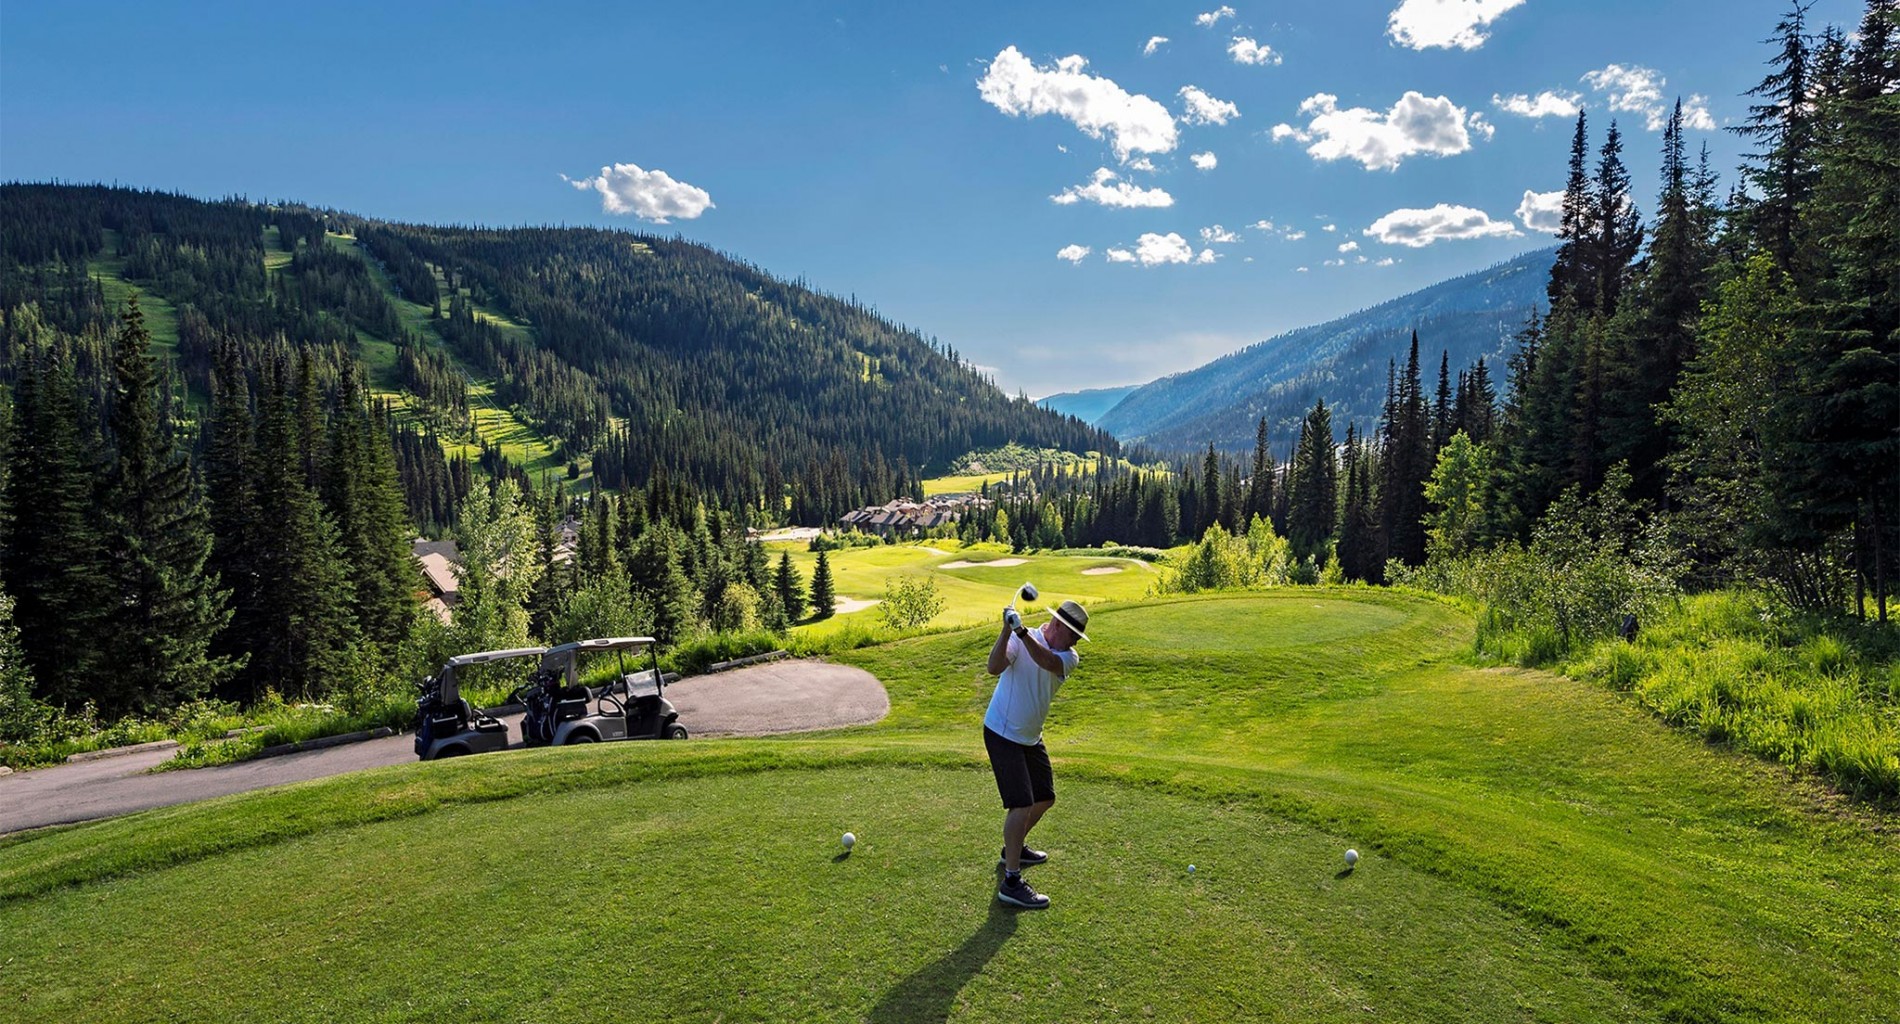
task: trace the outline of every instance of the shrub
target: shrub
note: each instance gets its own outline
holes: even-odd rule
[[[938,591],[935,579],[930,577],[887,578],[885,595],[878,607],[879,615],[896,630],[918,629],[942,611],[946,602]]]

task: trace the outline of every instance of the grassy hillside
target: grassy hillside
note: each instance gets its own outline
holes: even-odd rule
[[[1603,690],[1536,671],[1477,669],[1459,660],[1472,622],[1451,607],[1388,593],[1303,590],[1103,608],[1048,725],[1061,799],[1034,837],[1053,857],[1030,875],[1056,902],[1044,914],[1001,913],[990,900],[999,815],[976,729],[990,686],[980,667],[993,633],[988,626],[861,650],[847,657],[886,682],[893,710],[881,724],[823,735],[519,752],[375,771],[0,841],[0,943],[14,1019],[429,1020],[1079,1020],[1129,1016],[1170,1020],[1883,1020],[1900,1000],[1900,859],[1889,820],[1838,806],[1771,769],[1684,738]],[[836,836],[851,828],[862,841],[841,857]],[[1350,873],[1339,858],[1348,845],[1367,855]]]
[[[470,367],[450,353],[451,358],[469,379],[468,401],[475,433],[484,443],[500,447],[506,457],[538,480],[545,473],[551,478],[564,476],[565,464],[557,457],[558,443],[493,397],[493,380],[480,379]],[[419,401],[401,387],[397,372],[398,350],[395,342],[358,331],[374,394],[390,402],[399,419],[421,419]],[[429,308],[403,298],[376,261],[364,255],[353,236],[330,233],[325,240],[334,248],[365,259],[371,273],[401,317],[404,327],[445,350]],[[497,324],[509,333],[532,340],[531,329],[494,312],[477,307],[476,316]],[[481,449],[472,439],[443,436],[443,447],[451,456],[459,454],[474,461]],[[583,485],[587,467],[583,458]]]
[[[100,282],[108,306],[116,310],[122,307],[133,292],[137,292],[145,323],[152,336],[152,352],[167,358],[175,355],[178,342],[177,312],[175,306],[163,296],[127,281],[123,274],[124,260],[119,254],[119,232],[106,229],[103,254],[87,262],[88,274]]]

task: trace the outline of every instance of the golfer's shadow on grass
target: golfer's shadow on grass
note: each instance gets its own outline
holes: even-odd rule
[[[971,936],[958,946],[899,982],[872,1009],[866,1019],[873,1024],[913,1024],[917,1022],[940,1022],[948,1019],[958,994],[988,963],[1017,928],[1017,911],[992,899],[987,919]]]

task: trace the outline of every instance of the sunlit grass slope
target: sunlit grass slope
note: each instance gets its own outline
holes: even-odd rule
[[[1142,598],[1158,577],[1155,565],[1135,559],[1080,555],[1014,554],[996,544],[965,548],[950,542],[926,542],[828,551],[837,596],[856,601],[880,601],[891,579],[928,578],[934,581],[946,605],[929,624],[934,627],[971,625],[999,620],[1003,607],[1013,601],[1024,582],[1034,582],[1041,594],[1033,607],[1017,600],[1029,613],[1032,624],[1062,600],[1074,599],[1088,606]],[[821,636],[875,623],[879,615],[873,606],[798,627],[799,631]],[[775,567],[780,550],[790,550],[794,565],[809,587],[817,557],[802,545],[776,544],[770,554]]]
[[[1387,593],[1304,590],[1104,607],[1048,726],[1061,797],[1036,838],[1054,857],[1031,875],[1056,901],[1041,915],[998,913],[990,901],[999,814],[976,732],[987,694],[987,626],[864,649],[846,656],[886,681],[893,710],[879,725],[812,736],[521,752],[385,769],[0,842],[0,948],[11,1016],[21,1020],[1088,1020],[1886,1020],[1900,1000],[1899,858],[1890,820],[1843,808],[1750,758],[1720,753],[1671,731],[1610,692],[1543,673],[1462,665],[1471,621],[1451,608]],[[863,837],[852,856],[837,857],[844,829]],[[1342,872],[1345,846],[1367,854],[1355,872]]]

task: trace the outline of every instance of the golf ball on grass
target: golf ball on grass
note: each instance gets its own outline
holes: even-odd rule
[[[842,845],[848,851],[852,849],[857,841],[853,832],[845,832],[842,837]]]
[[[1357,863],[1359,856],[1355,849],[1348,849],[1343,856],[1348,867],[1352,867]]]

